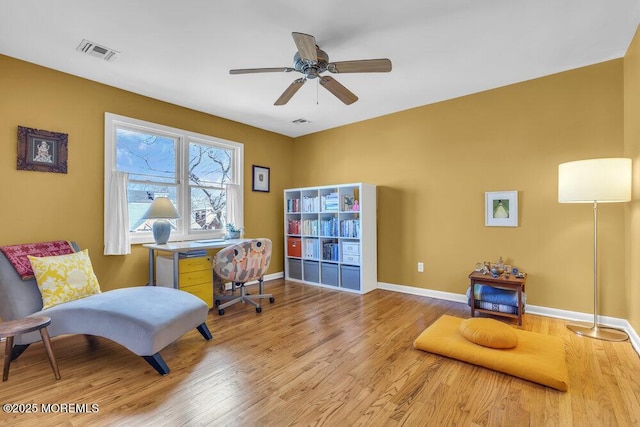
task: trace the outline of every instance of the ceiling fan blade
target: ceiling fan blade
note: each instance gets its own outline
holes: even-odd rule
[[[320,80],[320,84],[344,103],[344,104],[349,105],[357,101],[358,97],[341,84],[336,80],[329,76],[323,76]]]
[[[356,60],[350,61],[345,61],[329,63],[327,67],[328,71],[335,73],[349,73],[372,72],[390,72],[392,69],[392,62],[388,59],[382,59]]]
[[[302,86],[306,82],[306,78],[299,78],[294,81],[282,94],[276,101],[274,104],[275,106],[285,105]]]
[[[292,32],[293,39],[296,45],[301,58],[308,61],[317,62],[317,49],[315,37],[311,35],[296,32]]]
[[[290,72],[295,70],[294,68],[286,67],[280,67],[278,68],[264,68],[242,69],[233,69],[228,72],[231,74],[241,74],[258,73],[281,72]]]

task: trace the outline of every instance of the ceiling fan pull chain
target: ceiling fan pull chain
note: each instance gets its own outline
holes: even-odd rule
[[[316,105],[319,105],[319,79],[316,79]]]

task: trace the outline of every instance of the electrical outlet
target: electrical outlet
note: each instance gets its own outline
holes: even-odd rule
[[[424,272],[424,263],[422,262],[418,262],[417,267],[418,272]]]

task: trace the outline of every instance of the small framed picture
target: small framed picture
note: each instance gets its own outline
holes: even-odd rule
[[[485,226],[493,226],[514,227],[518,227],[518,196],[517,191],[507,191],[503,192],[485,192]]]
[[[54,132],[18,126],[18,145],[17,170],[23,170],[62,173],[67,174],[67,162],[68,134]]]
[[[263,192],[270,192],[270,168],[268,167],[253,165],[252,191]]]

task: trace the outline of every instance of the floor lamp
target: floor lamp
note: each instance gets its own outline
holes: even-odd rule
[[[598,325],[597,263],[597,209],[599,203],[627,202],[631,200],[631,159],[623,158],[601,158],[564,163],[559,165],[558,180],[558,202],[563,203],[593,203],[593,224],[594,228],[593,255],[593,281],[594,315],[593,324],[583,323],[575,323],[567,324],[567,328],[577,334],[592,338],[610,341],[624,341],[629,338],[626,333],[617,329],[603,327]]]

